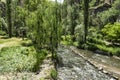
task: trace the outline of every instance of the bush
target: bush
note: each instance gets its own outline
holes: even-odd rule
[[[120,48],[118,47],[108,47],[104,45],[96,45],[99,50],[100,48],[100,50],[108,53],[109,54],[120,56]]]
[[[54,69],[52,69],[51,72],[51,77],[55,80],[57,79],[57,75],[58,75],[57,71]]]
[[[108,24],[102,29],[102,33],[103,33],[105,39],[112,42],[120,42],[120,23],[115,23],[113,24]]]
[[[72,45],[73,44],[72,37],[71,35],[65,35],[67,36],[62,36],[61,39],[62,39],[61,43],[67,45]]]
[[[90,43],[94,43],[98,44],[105,45],[105,41],[104,43],[103,40],[95,38],[88,38],[88,42]]]
[[[90,42],[87,43],[88,47],[87,49],[93,51],[97,50],[96,44],[94,43],[88,43]]]
[[[48,51],[46,50],[39,50],[41,51],[37,51],[36,58],[37,60],[34,66],[33,70],[34,72],[38,71],[39,67],[39,64],[40,66],[47,55]]]
[[[99,39],[94,38],[90,38],[89,40],[88,38],[88,41],[86,45],[82,45],[82,48],[94,51],[98,50],[103,51],[103,55],[105,51],[106,56],[107,55],[115,55],[120,56],[120,49],[118,45],[118,47],[111,44],[107,45],[109,44],[107,44],[103,41]]]
[[[1,36],[5,36],[6,34],[6,32],[0,30],[0,34]]]
[[[24,46],[28,47],[33,45],[32,41],[30,40],[26,40],[22,42],[22,46]]]

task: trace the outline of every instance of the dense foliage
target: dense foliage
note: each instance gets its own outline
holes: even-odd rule
[[[102,30],[104,36],[106,40],[113,42],[117,42],[115,43],[120,42],[120,23],[115,23],[113,24],[107,24]]]
[[[99,50],[109,53],[116,54],[120,54],[118,50],[119,50],[120,41],[119,43],[120,38],[119,34],[120,28],[119,30],[120,26],[120,7],[119,9],[120,1],[118,0],[113,1],[109,0],[110,1],[104,0],[106,1],[100,0],[91,0],[87,3],[89,3],[89,14],[88,13],[85,13],[86,12],[85,9],[87,6],[84,7],[83,5],[87,5],[83,2],[85,1],[81,1],[78,4],[77,1],[73,1],[72,3],[76,3],[77,4],[72,4],[71,6],[71,1],[65,0],[63,4],[64,7],[66,7],[62,10],[64,11],[63,14],[64,18],[63,19],[63,31],[64,36],[62,36],[62,40],[64,40],[61,42],[62,44],[75,45],[79,46],[79,48],[82,48],[97,51],[95,50]],[[72,22],[76,21],[76,23],[74,23],[74,29],[71,29],[75,32],[74,36],[72,35],[70,30],[71,28],[71,23],[70,25],[71,18],[70,14],[72,14],[75,16],[74,13],[72,13],[72,11],[79,15],[75,15],[78,16],[73,18],[76,18],[71,20],[73,20]],[[87,14],[89,15],[89,17],[87,20],[89,21],[88,26],[89,24],[89,28],[85,27],[87,24],[87,22],[85,21]],[[87,35],[86,40],[87,38],[86,44],[84,44],[85,38],[84,40],[86,34]],[[74,40],[71,39],[71,37],[74,37]],[[74,11],[76,10],[78,11],[77,13]],[[77,5],[79,4],[79,6]],[[75,6],[77,7],[74,7]]]
[[[28,61],[30,60],[30,62],[22,62],[18,57],[18,61],[21,61],[21,63],[26,65],[17,64],[16,62],[12,61],[10,61],[16,63],[11,67],[12,71],[14,69],[21,69],[19,71],[26,69],[26,70],[30,70],[34,67],[35,71],[36,71],[40,62],[41,58],[37,57],[34,56],[34,55],[45,57],[43,49],[50,51],[51,51],[52,55],[52,58],[55,58],[56,54],[55,54],[59,44],[65,44],[78,46],[79,48],[93,50],[91,51],[96,51],[100,50],[105,52],[108,54],[114,54],[119,56],[120,54],[120,4],[120,0],[110,0],[106,2],[106,0],[66,0],[62,3],[58,3],[57,0],[53,1],[47,0],[6,0],[6,2],[0,1],[1,8],[0,11],[0,35],[5,35],[11,37],[21,37],[31,39],[34,46],[37,52],[36,53],[32,53],[33,55],[29,57],[30,56],[23,53],[28,49],[21,50],[22,48],[19,50],[19,47],[15,48],[16,52],[16,54],[13,53],[14,49],[12,48],[9,49],[5,51],[3,50],[0,54],[0,59],[3,61],[7,55],[10,55],[4,62],[6,62],[12,58],[20,56],[26,61],[26,57]],[[55,71],[51,74],[56,77],[56,75]],[[9,67],[2,63],[1,63],[2,66]],[[16,68],[16,65],[16,64],[21,66],[17,66],[19,68]],[[30,65],[28,69],[25,67],[29,65]],[[7,52],[11,52],[11,55],[9,54]],[[8,65],[12,64],[13,63],[9,63]],[[32,59],[33,62],[31,62]],[[6,10],[6,15],[5,13]]]

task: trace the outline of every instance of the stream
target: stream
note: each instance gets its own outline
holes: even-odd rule
[[[58,51],[57,52],[59,63],[57,70],[58,70],[58,75],[57,80],[116,80],[116,79],[109,75],[105,74],[104,73],[100,71],[92,65],[86,60],[79,56],[80,55],[75,54],[71,51],[68,49],[64,47],[59,47]]]

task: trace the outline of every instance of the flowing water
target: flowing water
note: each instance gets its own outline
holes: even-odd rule
[[[107,75],[98,70],[87,61],[85,60],[81,57],[75,54],[71,51],[66,48],[62,47],[61,46],[58,50],[57,55],[58,53],[59,61],[59,65],[57,71],[58,69],[58,76],[57,80],[117,80],[115,79],[109,75]]]

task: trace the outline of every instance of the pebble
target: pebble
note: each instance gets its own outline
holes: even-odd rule
[[[108,72],[104,70],[103,69],[103,73],[107,74]]]
[[[100,71],[104,69],[101,67],[98,68],[99,72]]]

